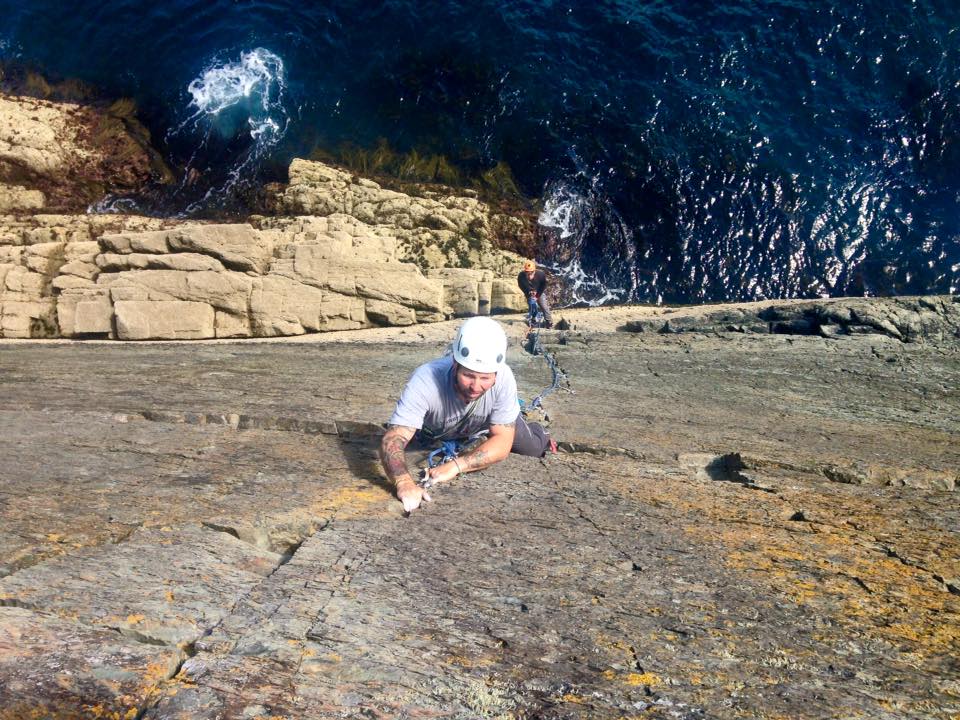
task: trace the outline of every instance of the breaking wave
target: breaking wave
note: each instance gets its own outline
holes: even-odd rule
[[[188,161],[180,190],[185,191],[198,181],[205,189],[203,195],[188,204],[182,214],[189,215],[214,204],[221,206],[234,194],[249,187],[255,180],[259,163],[266,158],[283,138],[290,124],[290,117],[285,105],[286,85],[284,63],[279,56],[262,47],[241,53],[238,61],[214,62],[186,87],[190,100],[186,110],[190,113],[166,138],[171,144],[187,138],[198,142]]]
[[[635,300],[638,292],[634,261],[635,249],[632,232],[608,200],[591,188],[581,189],[560,181],[547,189],[543,208],[538,217],[539,226],[548,231],[546,251],[551,271],[564,278],[564,296],[559,300],[566,305],[584,304],[593,306]]]

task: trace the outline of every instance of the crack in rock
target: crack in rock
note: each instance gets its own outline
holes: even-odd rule
[[[370,438],[382,435],[385,426],[374,423],[342,419],[314,420],[285,416],[260,416],[235,413],[211,413],[187,411],[182,412],[155,410],[148,410],[138,413],[117,415],[118,419],[122,422],[141,420],[172,424],[209,425],[228,427],[237,431],[254,429],[297,433],[311,435],[334,435],[347,442],[367,442]]]
[[[229,413],[178,412],[149,410],[139,413],[118,416],[124,421],[139,420],[177,424],[226,426],[236,430],[256,429],[299,433],[313,435],[322,434],[335,436],[347,442],[366,442],[383,434],[384,426],[374,423],[341,419],[316,421],[284,416],[255,416]],[[582,453],[600,456],[619,456],[639,460],[645,460],[643,453],[626,448],[566,441],[558,442],[558,450],[571,454]]]
[[[956,595],[960,595],[960,587],[948,581],[944,577],[916,562],[902,556],[895,549],[879,540],[874,538],[876,544],[887,556],[896,560],[904,565],[918,570],[930,576],[935,582],[939,586],[946,592]]]

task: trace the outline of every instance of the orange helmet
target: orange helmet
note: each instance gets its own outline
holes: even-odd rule
[[[532,260],[525,260],[523,264],[523,271],[526,272],[536,270],[536,263]]]

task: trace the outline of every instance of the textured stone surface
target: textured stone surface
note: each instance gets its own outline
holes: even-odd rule
[[[469,191],[411,186],[409,194],[383,188],[376,183],[320,163],[295,160],[290,167],[290,183],[279,190],[274,206],[283,214],[273,217],[255,216],[243,223],[209,223],[113,215],[68,214],[93,208],[109,192],[134,192],[147,181],[170,177],[147,142],[150,135],[136,124],[130,103],[119,102],[107,109],[0,95],[0,214],[0,243],[0,338],[88,337],[106,335],[114,339],[171,339],[292,335],[384,325],[427,323],[467,314],[523,310],[525,302],[513,279],[522,259],[495,246],[517,247],[517,237],[531,235],[525,221],[497,213]],[[102,318],[103,303],[138,302],[135,313],[126,305],[123,319],[112,306],[110,319]],[[200,319],[196,307],[161,303],[203,303],[211,307],[215,320]],[[178,308],[191,311],[182,318],[149,315]],[[66,214],[37,213],[46,207]]]
[[[69,720],[136,717],[141,710],[158,702],[163,682],[179,670],[181,653],[177,648],[143,643],[117,634],[114,630],[104,630],[46,613],[15,607],[0,607],[0,719],[51,718]]]
[[[0,663],[0,691],[16,701],[3,717],[81,717],[137,714],[154,719],[282,717],[801,718],[953,718],[960,710],[956,658],[960,631],[960,510],[946,482],[919,486],[910,478],[954,478],[960,463],[960,355],[936,336],[907,343],[882,334],[822,336],[729,332],[638,333],[613,330],[666,310],[559,311],[571,329],[541,335],[568,379],[543,401],[554,435],[567,451],[543,460],[517,457],[434,490],[434,503],[404,519],[375,462],[375,442],[407,373],[442,351],[457,323],[312,336],[311,341],[197,344],[7,343],[0,348]],[[547,363],[520,350],[523,326],[515,317],[509,358],[527,400],[552,383]]]
[[[157,178],[157,167],[152,166],[151,152],[130,131],[114,110],[67,103],[58,103],[0,94],[0,210],[30,211],[43,207],[54,207],[76,212],[110,192],[132,191],[141,187],[149,180]]]
[[[43,193],[38,190],[28,189],[20,185],[9,185],[4,183],[0,183],[0,212],[8,212],[12,210],[37,210],[43,208],[45,201]]]
[[[277,195],[278,210],[281,214],[323,216],[346,214],[368,225],[389,227],[401,246],[404,258],[429,267],[482,268],[507,276],[517,273],[521,259],[514,255],[494,250],[498,233],[523,234],[523,225],[518,219],[501,215],[469,193],[459,194],[452,190],[421,190],[419,195],[410,195],[385,188],[370,180],[319,162],[296,159],[290,164],[289,182]],[[523,299],[520,295],[520,304],[512,309],[521,311]]]
[[[83,337],[103,333],[114,339],[175,339],[254,336],[269,337],[387,325],[403,326],[470,314],[513,311],[523,304],[514,279],[497,278],[493,271],[446,268],[426,273],[403,257],[389,226],[371,226],[347,215],[327,217],[254,219],[256,224],[208,225],[192,223],[157,229],[160,223],[130,218],[112,226],[61,218],[65,226],[50,229],[18,221],[6,238],[0,236],[0,317],[9,316],[0,326],[3,337],[31,338],[52,336]],[[149,315],[189,307],[157,304],[175,302],[204,303],[223,316],[220,320],[199,322],[195,314],[181,319]],[[121,323],[116,303],[139,301],[134,329],[129,305]],[[93,322],[87,322],[83,303],[93,303],[98,312]],[[99,316],[105,302],[111,306],[109,319]],[[31,303],[30,309],[13,303]]]
[[[198,339],[214,337],[214,322],[215,316],[213,307],[207,303],[172,300],[153,301],[149,300],[126,300],[114,302],[117,338],[123,340],[171,339]]]
[[[673,318],[665,316],[628,322],[623,328],[629,331],[670,333],[701,332],[771,333],[789,335],[815,335],[835,339],[852,335],[881,335],[908,342],[931,341],[952,345],[960,345],[960,303],[954,295],[933,297],[879,298],[844,298],[825,301],[797,301],[770,305],[746,304],[713,312],[707,312]]]

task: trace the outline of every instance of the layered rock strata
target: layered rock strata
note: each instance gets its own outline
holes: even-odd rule
[[[487,269],[506,276],[517,274],[516,257],[498,252],[496,247],[514,247],[525,244],[519,239],[530,231],[521,219],[497,212],[470,190],[454,191],[448,188],[419,186],[415,196],[384,188],[376,182],[318,162],[294,160],[289,167],[289,184],[276,193],[275,202],[279,214],[325,216],[337,213],[347,214],[366,224],[389,227],[399,242],[405,258],[425,268],[445,267]]]
[[[256,227],[249,224],[186,224],[142,218],[113,216],[53,217],[36,215],[27,223],[8,217],[0,244],[0,328],[4,337],[105,337],[123,340],[267,337],[388,325],[408,325],[451,317],[519,310],[524,304],[514,280],[487,269],[429,268],[424,273],[418,265],[406,261],[389,227],[368,225],[348,215],[335,214],[329,217],[255,218]],[[507,266],[507,256],[500,253],[501,263]]]
[[[695,314],[686,314],[668,309],[659,317],[628,321],[623,329],[633,332],[657,332],[661,333],[712,332],[768,333],[790,335],[811,335],[832,338],[860,335],[882,335],[905,342],[934,342],[960,345],[960,303],[956,296],[934,296],[929,297],[879,298],[841,298],[832,300],[800,301],[763,306],[744,305]]]
[[[230,224],[190,223],[133,216],[51,214],[51,207],[76,209],[112,190],[129,190],[149,178],[149,155],[135,152],[139,140],[109,126],[109,115],[84,107],[0,95],[0,182],[0,239],[0,338],[101,337],[123,340],[268,337],[389,325],[409,325],[459,316],[521,310],[525,304],[514,279],[521,259],[494,246],[526,231],[522,221],[497,213],[471,192],[420,188],[416,196],[385,189],[376,183],[319,163],[295,160],[290,167],[290,183],[276,190],[277,217],[252,217],[249,222]]]
[[[79,297],[82,290],[95,286],[99,270],[95,262],[102,249],[98,241],[103,234],[122,232],[146,232],[158,230],[173,223],[151,218],[110,215],[68,215],[34,214],[0,216],[0,337],[13,338],[54,337],[61,334],[58,312],[61,296],[65,296],[62,308],[69,313],[73,297]]]

